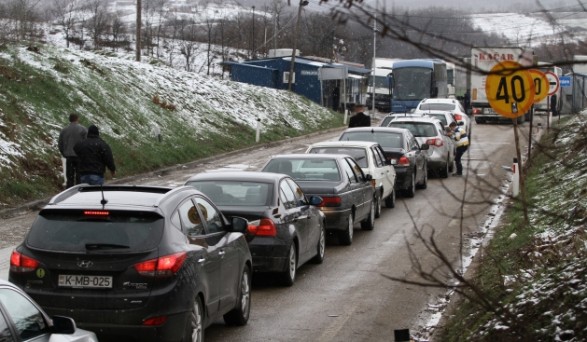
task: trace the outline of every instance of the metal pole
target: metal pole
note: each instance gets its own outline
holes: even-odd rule
[[[136,61],[140,61],[141,59],[141,30],[142,20],[141,16],[142,12],[142,5],[141,0],[137,0],[136,21],[136,48],[135,46],[136,52]]]
[[[252,59],[255,59],[255,6],[252,6],[252,46],[251,55]]]
[[[290,71],[288,77],[288,90],[291,91],[292,89],[292,82],[294,70],[297,45],[297,36],[298,36],[300,20],[302,8],[305,0],[300,0],[298,8],[298,11],[296,21],[296,25],[294,33],[293,42],[293,47],[291,60],[290,65]]]
[[[375,98],[376,94],[375,89],[376,84],[375,79],[375,71],[376,49],[376,35],[377,31],[376,22],[377,7],[376,5],[376,10],[374,15],[373,30],[373,50],[372,71],[372,110],[373,116],[374,118],[375,108]]]

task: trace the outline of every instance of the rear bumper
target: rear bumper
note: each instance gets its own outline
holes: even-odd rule
[[[346,230],[348,223],[347,225],[348,216],[351,212],[350,207],[349,209],[333,208],[324,207],[320,210],[325,214],[325,223],[326,221],[325,228],[327,230]]]
[[[411,169],[410,169],[406,167],[395,167],[396,176],[395,189],[398,190],[403,190],[408,189],[411,185],[411,181],[412,173]]]
[[[288,256],[290,245],[283,243],[278,244],[271,239],[268,239],[256,238],[250,243],[250,249],[253,260],[253,272],[279,272],[283,271],[288,263]]]

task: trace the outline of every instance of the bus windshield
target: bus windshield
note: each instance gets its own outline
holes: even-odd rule
[[[419,100],[432,97],[431,95],[432,75],[432,69],[416,67],[412,68],[408,68],[394,69],[393,73],[394,83],[393,100]]]

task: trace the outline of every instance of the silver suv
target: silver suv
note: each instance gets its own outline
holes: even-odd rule
[[[440,177],[444,178],[448,177],[449,172],[452,172],[454,166],[455,150],[455,146],[453,140],[447,136],[445,131],[441,123],[438,119],[427,117],[397,117],[389,123],[388,127],[404,128],[409,130],[416,138],[419,144],[426,144],[430,146],[428,150],[428,171],[437,172]]]

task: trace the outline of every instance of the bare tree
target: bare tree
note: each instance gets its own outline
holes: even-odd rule
[[[92,0],[88,5],[91,15],[88,25],[88,29],[92,38],[94,44],[94,48],[99,48],[101,44],[102,37],[107,30],[108,26],[108,16],[103,4],[102,0]]]
[[[73,31],[76,21],[75,12],[78,8],[79,4],[78,0],[53,0],[53,4],[51,8],[51,13],[56,19],[56,23],[62,27],[65,37],[66,42],[66,46],[69,47],[70,43],[71,33]]]
[[[35,39],[36,35],[35,28],[36,30],[36,24],[40,17],[39,13],[37,12],[37,8],[41,0],[11,0],[6,5],[7,13],[11,28],[9,35],[13,40],[24,41],[31,41]]]

